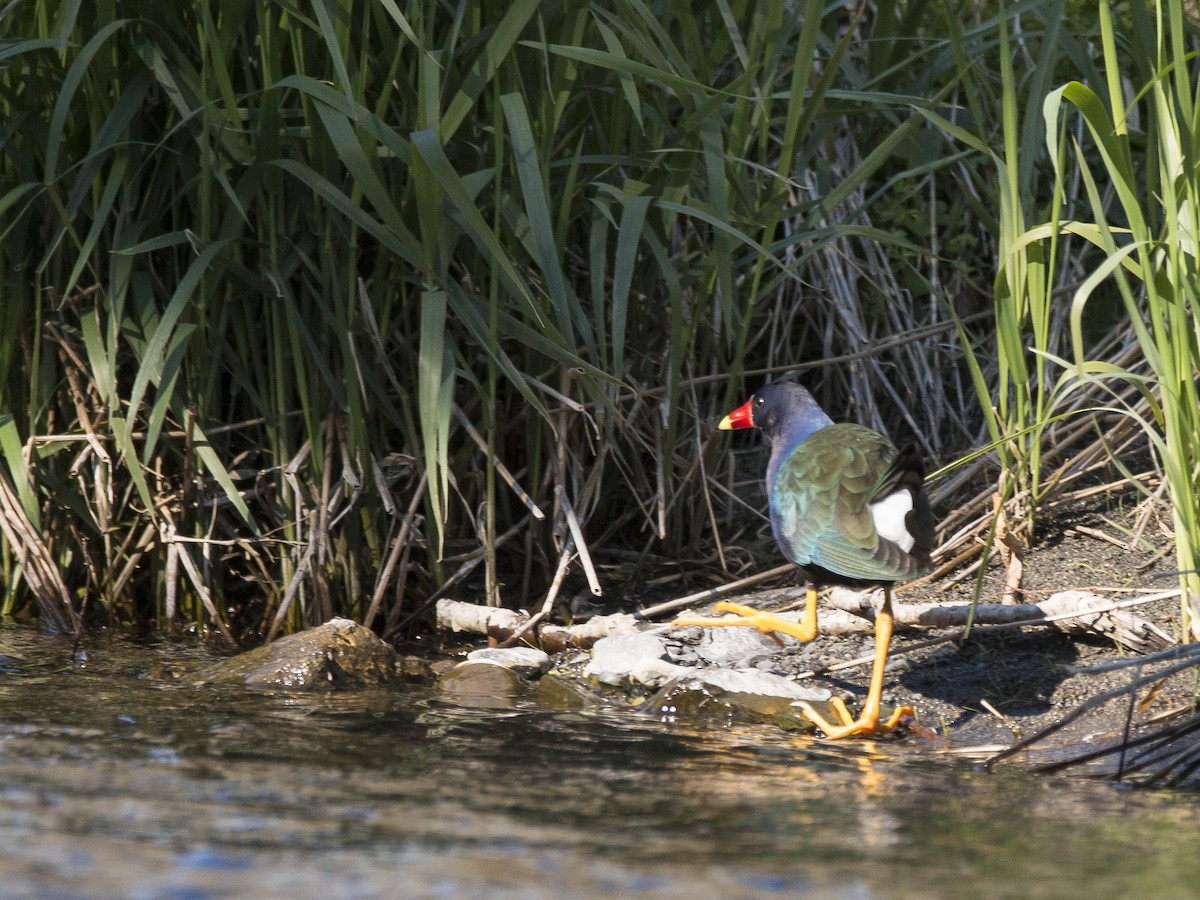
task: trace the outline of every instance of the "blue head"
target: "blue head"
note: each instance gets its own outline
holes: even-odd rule
[[[803,440],[834,423],[804,387],[791,382],[781,382],[765,386],[740,407],[725,417],[717,427],[725,430],[752,427],[758,427],[770,441],[772,450],[768,466],[767,477],[768,492],[773,487],[778,467]]]

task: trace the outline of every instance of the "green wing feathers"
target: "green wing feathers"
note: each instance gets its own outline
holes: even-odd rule
[[[802,566],[819,566],[843,577],[866,580],[894,581],[915,576],[927,566],[927,543],[932,544],[932,517],[920,488],[922,476],[918,459],[915,470],[907,453],[903,466],[897,466],[899,452],[887,439],[868,428],[848,423],[825,427],[802,442],[781,465],[771,490],[771,520],[777,539],[793,561]],[[911,552],[878,534],[870,504],[902,486],[913,488],[919,500],[907,517],[916,540]],[[927,519],[929,535],[924,534]]]

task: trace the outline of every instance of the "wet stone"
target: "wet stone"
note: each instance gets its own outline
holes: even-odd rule
[[[515,647],[511,648],[483,648],[472,651],[467,655],[467,662],[487,664],[506,668],[523,677],[530,678],[538,677],[549,670],[551,666],[551,659],[545,652],[530,647]]]
[[[812,730],[796,702],[807,699],[822,710],[831,696],[827,689],[810,688],[780,676],[753,670],[709,669],[704,670],[688,670],[689,674],[666,685],[643,705],[644,710],[671,720],[681,717],[716,716],[756,722],[765,722],[789,729]]]
[[[595,679],[604,684],[620,686],[628,683],[631,679],[631,674],[637,671],[646,673],[659,670],[672,664],[665,662],[666,642],[656,633],[644,632],[642,633],[611,636],[597,641],[592,648],[592,658],[584,670],[584,675]]]
[[[408,681],[430,681],[434,674],[431,662],[422,657],[410,654],[401,656],[398,661],[398,669],[401,676]]]
[[[689,677],[695,670],[689,667],[676,665],[665,660],[653,659],[648,659],[638,663],[628,674],[628,679],[630,683],[647,687],[656,688],[683,678]]]
[[[832,695],[828,689],[808,687],[790,679],[781,676],[755,670],[710,669],[699,672],[698,677],[708,688],[754,697],[777,699],[790,703],[800,700],[815,701],[828,701]]]
[[[536,695],[539,706],[545,709],[564,711],[572,711],[596,707],[600,702],[596,695],[585,688],[573,679],[561,676],[551,672],[539,679],[536,685]]]
[[[528,683],[512,670],[492,663],[467,661],[457,665],[440,678],[439,685],[444,693],[450,697],[472,706],[491,708],[508,708],[528,689]]]
[[[342,690],[395,684],[401,679],[396,651],[366,628],[348,619],[336,618],[324,624],[284,638],[219,662],[206,672],[203,682],[242,684],[253,688],[295,690]]]

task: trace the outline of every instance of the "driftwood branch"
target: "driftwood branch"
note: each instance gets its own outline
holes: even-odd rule
[[[971,625],[1030,624],[1048,624],[1070,634],[1099,634],[1110,638],[1128,649],[1138,652],[1150,652],[1172,646],[1175,642],[1173,638],[1151,623],[1123,608],[1177,595],[1179,591],[1170,591],[1120,602],[1086,591],[1068,590],[1058,592],[1038,603],[995,603],[977,604],[972,612],[970,604],[895,604],[894,611],[897,626],[915,628],[951,628]],[[879,592],[856,592],[835,588],[830,594],[826,605],[855,615],[873,618],[874,601]],[[872,626],[863,618],[846,623],[846,631],[868,631]],[[835,634],[836,623],[822,622],[822,631]]]
[[[531,618],[524,612],[488,607],[456,600],[442,599],[436,605],[437,627],[450,631],[486,635],[493,640],[502,642],[523,631]],[[529,636],[531,640],[537,640],[547,652],[553,653],[572,648],[586,649],[601,638],[615,634],[632,633],[638,630],[637,620],[630,613],[595,617],[585,623],[569,626],[544,625]]]
[[[1100,634],[1140,653],[1172,646],[1175,640],[1151,623],[1131,613],[1125,608],[1179,595],[1177,589],[1118,602],[1086,591],[1062,591],[1039,603],[1010,604],[998,603],[977,604],[972,611],[971,604],[893,604],[897,628],[918,629],[947,629],[971,626],[995,626],[1047,625],[1072,634]],[[639,617],[623,614],[595,617],[583,624],[568,626],[545,625],[534,630],[528,613],[486,607],[442,598],[437,604],[438,628],[487,636],[497,642],[530,632],[530,638],[551,653],[571,648],[585,649],[606,635],[637,632]],[[875,606],[882,592],[856,592],[835,588],[827,599],[820,618],[820,633],[832,635],[872,632]],[[740,597],[741,602],[766,608],[793,597],[795,590],[773,590]]]

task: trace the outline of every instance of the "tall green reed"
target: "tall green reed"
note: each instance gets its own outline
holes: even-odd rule
[[[1046,192],[1038,147],[1043,137],[1043,120],[1034,112],[1059,71],[1085,58],[1066,30],[1066,4],[1061,1],[1033,9],[1001,3],[997,15],[981,29],[949,29],[955,59],[962,75],[960,96],[972,128],[928,110],[923,113],[950,135],[991,162],[996,186],[988,196],[996,201],[993,223],[996,255],[991,324],[979,339],[955,317],[974,388],[999,465],[996,492],[1007,510],[1007,533],[1024,545],[1032,543],[1044,489],[1042,468],[1046,436],[1057,400],[1046,354],[1059,350],[1061,317],[1054,312],[1054,288],[1063,271],[1058,229],[1052,226],[1034,236],[1026,222],[1045,216],[1053,226],[1061,218],[1065,196],[1060,181]],[[988,42],[994,33],[999,88],[993,89],[978,59],[981,38]],[[1018,79],[1015,64],[1027,63],[1029,75]]]
[[[1200,399],[1196,382],[1200,361],[1200,266],[1196,244],[1200,207],[1198,91],[1183,4],[1177,0],[1158,1],[1147,11],[1135,5],[1127,11],[1130,32],[1147,37],[1145,42],[1126,41],[1122,53],[1111,4],[1100,0],[1099,8],[1106,91],[1073,81],[1048,94],[1044,105],[1048,145],[1058,184],[1077,171],[1084,184],[1092,219],[1068,226],[1103,251],[1101,261],[1075,292],[1070,309],[1071,359],[1056,359],[1064,370],[1059,382],[1065,390],[1098,384],[1112,393],[1114,404],[1139,420],[1162,467],[1169,493],[1182,598],[1182,623],[1185,635],[1200,640],[1200,447]],[[1118,366],[1094,356],[1086,329],[1087,305],[1101,286],[1114,285],[1149,371]],[[1080,141],[1065,142],[1063,125],[1077,115],[1086,126],[1099,161],[1100,178],[1093,169],[1097,166]],[[1134,385],[1150,411],[1144,416],[1111,385]],[[1134,53],[1142,79],[1129,86],[1127,52]]]
[[[886,185],[937,174],[939,163],[906,164],[923,124],[896,82],[911,71],[921,92],[947,90],[954,66],[928,64],[934,42],[896,30],[920,19],[887,2],[870,18],[820,4],[568,2],[365,4],[119,4],[106,0],[10,6],[0,65],[0,256],[3,327],[20,339],[0,347],[1,450],[35,537],[81,602],[122,621],[201,623],[239,635],[275,633],[342,612],[394,633],[431,597],[464,587],[480,565],[488,602],[527,603],[562,565],[595,570],[588,547],[614,547],[606,572],[637,559],[632,575],[675,565],[714,526],[697,457],[712,452],[700,423],[742,391],[738,378],[845,352],[854,381],[825,374],[825,393],[849,384],[868,419],[896,401],[909,404],[910,425],[936,447],[945,381],[928,357],[937,334],[877,358],[870,342],[929,315],[907,291],[881,288],[874,310],[854,292],[810,289],[812,277],[832,273],[848,285],[886,282],[852,260],[881,242],[906,255],[917,246],[870,218]],[[10,611],[20,608],[21,568],[4,559]]]

